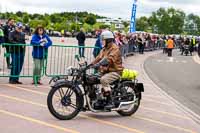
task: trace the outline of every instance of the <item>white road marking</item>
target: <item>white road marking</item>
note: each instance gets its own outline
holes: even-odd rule
[[[182,63],[187,63],[187,61],[182,61]]]
[[[183,60],[178,61],[180,60],[175,60],[175,58],[173,57],[169,57],[168,60],[163,60],[159,59],[155,60],[160,63],[162,62],[167,63],[187,63],[187,61]],[[194,61],[196,59],[197,61],[196,57],[194,57]],[[200,58],[199,61],[200,63]]]
[[[157,60],[157,62],[163,62],[163,60]]]
[[[169,60],[169,62],[174,62],[174,58],[172,57],[170,57]]]

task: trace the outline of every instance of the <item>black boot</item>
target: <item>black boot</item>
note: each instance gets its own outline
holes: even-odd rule
[[[115,107],[115,106],[112,100],[112,97],[109,91],[109,94],[108,91],[106,95],[107,99],[107,104],[104,108],[107,110],[109,110]]]

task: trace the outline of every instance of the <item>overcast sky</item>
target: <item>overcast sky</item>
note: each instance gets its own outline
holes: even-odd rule
[[[0,0],[0,11],[15,11],[13,12],[19,11],[23,11],[31,13],[50,13],[68,11],[86,11],[94,13],[108,17],[117,18],[122,17],[120,18],[129,19],[131,14],[133,0]],[[155,11],[161,7],[174,7],[178,9],[180,9],[186,12],[187,13],[193,13],[199,15],[200,15],[200,0],[138,0],[137,17],[144,16],[149,16],[153,10],[154,11]]]

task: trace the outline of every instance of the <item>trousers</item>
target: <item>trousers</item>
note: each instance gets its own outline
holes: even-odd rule
[[[108,73],[102,76],[100,80],[100,81],[105,92],[111,91],[110,84],[120,78],[120,75],[116,72],[111,72],[109,73]]]

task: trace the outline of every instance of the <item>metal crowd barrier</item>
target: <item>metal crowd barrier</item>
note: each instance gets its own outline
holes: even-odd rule
[[[22,69],[20,76],[21,77],[33,77],[33,63],[32,52],[32,48],[33,46],[26,44],[3,44],[1,45],[0,54],[0,77],[16,77],[16,75],[11,75],[11,69],[8,67],[13,67],[17,68],[14,70],[18,71],[20,68],[20,64],[23,64]],[[15,55],[13,54],[18,54],[18,57],[15,56],[15,60],[12,60],[12,56],[14,56]],[[19,48],[19,47],[23,47],[24,50],[20,49]],[[20,57],[22,58],[25,60],[20,60]]]
[[[91,63],[94,59],[93,54],[93,49],[96,47],[91,47],[73,46],[55,45],[53,45],[53,46],[49,48],[48,53],[47,61],[46,62],[47,64],[45,65],[46,67],[45,75],[49,77],[62,76],[63,76],[67,75],[67,71],[66,69],[71,66],[76,67],[78,67],[78,62],[75,58],[75,55],[79,55],[79,50],[84,49],[85,53],[84,54],[84,60],[88,61],[87,62],[87,63]]]
[[[0,77],[22,77],[33,78],[35,81],[37,77],[43,76],[52,77],[59,76],[63,76],[67,75],[67,69],[69,66],[78,67],[78,63],[75,58],[75,55],[79,55],[79,50],[84,49],[85,53],[84,54],[85,59],[89,64],[93,59],[94,61],[93,52],[94,48],[98,48],[96,47],[67,46],[62,44],[60,45],[54,45],[48,48],[48,54],[47,51],[43,51],[44,55],[44,63],[42,66],[42,70],[41,75],[35,75],[33,74],[34,66],[33,60],[34,60],[32,56],[33,45],[29,44],[2,44],[0,50]],[[132,55],[139,50],[136,44],[132,43],[133,44],[126,44],[120,47],[120,50],[123,57],[130,55]],[[144,48],[146,49],[150,49],[154,50],[160,47],[159,45],[155,46],[153,46],[150,41],[150,43]],[[12,72],[10,71],[12,70],[7,67],[7,62],[9,58],[11,66],[11,68],[16,68],[13,70],[17,72]],[[22,67],[20,75],[16,74],[20,69],[20,67]],[[13,57],[17,55],[14,54],[18,54],[17,57]],[[94,72],[92,69],[90,72]],[[21,47],[22,49],[18,48]]]
[[[120,46],[120,49],[122,57],[127,57],[125,56],[133,55],[137,52],[139,52],[139,48],[137,43],[135,41],[131,40],[132,41],[127,44]],[[156,43],[152,41],[148,41],[145,43],[144,50],[144,51],[149,52],[147,51],[152,51],[156,50],[163,49],[165,44],[163,43],[165,42],[160,41]]]
[[[88,47],[74,46],[56,45],[50,46],[47,53],[47,50],[43,51],[44,64],[42,66],[42,71],[41,75],[35,75],[33,74],[34,66],[33,60],[34,60],[32,56],[33,45],[29,44],[3,44],[1,45],[0,46],[0,77],[23,77],[32,78],[35,80],[39,77],[44,76],[51,77],[60,76],[64,75],[63,76],[67,75],[67,71],[66,70],[69,66],[78,67],[78,63],[75,58],[75,55],[79,55],[79,50],[84,49],[85,52],[84,55],[85,60],[89,63],[93,60],[94,60],[93,53],[93,49],[97,47]],[[10,64],[11,69],[7,67],[7,63],[8,58],[10,61],[8,64]],[[18,76],[17,72],[21,69],[21,72]],[[13,70],[16,72],[11,72],[11,70]],[[92,72],[94,71],[89,71]]]

